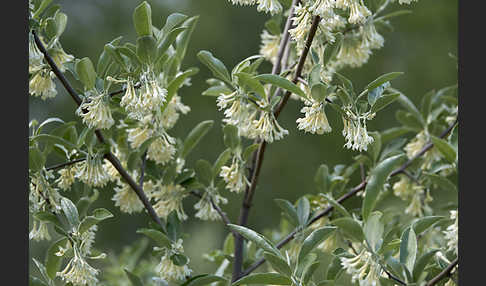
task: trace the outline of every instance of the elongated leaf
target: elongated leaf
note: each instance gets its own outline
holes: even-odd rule
[[[262,75],[255,76],[255,78],[261,81],[266,83],[270,83],[274,85],[289,91],[301,97],[306,98],[305,92],[300,89],[297,85],[286,79],[280,76],[271,74],[260,74]]]
[[[333,220],[330,223],[336,226],[346,234],[352,238],[356,241],[361,243],[365,238],[361,225],[352,218],[350,217],[344,217]]]
[[[433,143],[435,148],[441,152],[444,155],[445,159],[451,163],[455,162],[457,158],[457,154],[455,149],[448,142],[443,139],[439,138],[435,136],[431,136],[431,139]]]
[[[396,138],[408,133],[412,131],[412,129],[405,127],[393,127],[382,132],[381,134],[382,142],[383,144]]]
[[[303,281],[304,285],[308,285],[307,283],[311,278],[314,273],[320,265],[320,263],[321,262],[317,261],[311,264],[302,271],[301,280]]]
[[[203,121],[201,122],[193,128],[186,138],[184,142],[181,154],[181,158],[185,158],[190,152],[199,142],[207,133],[211,128],[213,126],[214,122],[213,120],[206,120],[208,121]]]
[[[41,170],[44,167],[46,159],[45,156],[38,148],[34,147],[29,147],[29,169],[33,172],[37,172]]]
[[[414,116],[422,125],[423,126],[425,126],[425,121],[422,115],[413,103],[408,97],[401,93],[400,92],[400,96],[398,98],[398,102]]]
[[[416,235],[420,234],[439,221],[445,217],[443,216],[428,216],[417,219],[413,224],[412,227]]]
[[[80,80],[86,88],[88,90],[93,89],[95,85],[97,75],[94,67],[91,61],[88,57],[85,57],[75,63],[75,69],[78,76]]]
[[[371,91],[372,90],[387,82],[392,80],[398,76],[403,74],[403,72],[389,72],[391,73],[387,73],[380,76],[376,79],[367,85],[366,88]]]
[[[223,137],[225,146],[232,149],[236,149],[239,146],[240,142],[240,138],[238,135],[238,129],[237,127],[233,125],[228,124],[224,126],[223,131],[224,135]]]
[[[80,223],[79,216],[76,206],[74,205],[72,201],[65,197],[62,197],[60,201],[61,207],[72,229],[76,229]]]
[[[112,213],[107,210],[103,208],[99,208],[94,210],[91,216],[87,216],[82,220],[80,224],[79,229],[80,234],[84,233],[86,231],[94,225],[106,219],[114,217]]]
[[[315,175],[314,177],[314,181],[317,187],[319,192],[324,193],[329,192],[330,185],[331,183],[329,177],[329,169],[327,165],[325,164],[321,164],[317,170]]]
[[[166,52],[170,45],[172,45],[176,40],[178,35],[179,35],[187,29],[186,27],[179,27],[170,31],[170,33],[164,37],[160,43],[157,47],[157,53],[159,57],[164,53]]]
[[[373,113],[377,112],[392,103],[399,98],[400,94],[398,93],[394,93],[390,94],[384,95],[378,98],[374,104],[371,109],[372,114]]]
[[[410,272],[414,271],[413,270],[417,253],[417,241],[415,233],[412,227],[408,227],[403,233],[401,237],[400,254],[400,263],[403,263]]]
[[[128,270],[126,269],[124,269],[125,272],[130,281],[132,286],[144,286],[143,282],[142,281],[139,277]]]
[[[154,229],[143,228],[137,230],[137,233],[140,233],[145,235],[152,239],[157,243],[159,247],[169,247],[171,246],[171,242],[167,236],[161,232]]]
[[[199,277],[195,278],[196,279],[191,280],[191,282],[186,285],[189,286],[201,286],[213,283],[214,282],[228,282],[228,280],[227,279],[223,277],[210,274]]]
[[[198,59],[210,69],[216,77],[232,85],[231,79],[228,71],[224,64],[218,59],[214,57],[211,53],[211,52],[203,50],[204,51],[200,51],[197,55]]]
[[[425,269],[430,260],[431,260],[439,249],[434,249],[422,255],[417,261],[412,274],[414,283],[415,282],[419,282],[417,281]]]
[[[304,196],[300,198],[297,204],[297,216],[298,214],[299,223],[301,226],[305,226],[309,218],[310,212],[310,204],[308,199]]]
[[[228,225],[232,230],[236,231],[242,235],[244,237],[249,240],[253,242],[264,250],[265,250],[275,255],[280,256],[281,256],[280,252],[266,239],[263,236],[252,230],[242,226],[232,224],[228,224]]]
[[[383,240],[384,225],[381,221],[382,213],[377,211],[370,214],[367,220],[364,225],[364,232],[366,240],[373,251],[377,252],[380,248],[382,244]]]
[[[371,172],[370,179],[369,179],[365,189],[365,197],[363,201],[362,208],[362,212],[363,220],[366,221],[369,215],[374,208],[376,204],[376,200],[380,191],[383,187],[388,177],[393,170],[398,166],[404,163],[406,159],[406,155],[403,154],[391,157],[384,160],[377,165]]]
[[[219,96],[223,94],[228,94],[232,92],[231,88],[230,90],[226,85],[216,85],[210,87],[203,92],[202,91],[202,95],[207,96]]]
[[[221,168],[222,168],[231,157],[232,156],[231,149],[229,148],[227,148],[219,155],[214,164],[212,168],[213,178],[213,179],[217,177],[220,173]]]
[[[196,74],[200,71],[198,68],[192,67],[194,68],[190,68],[179,75],[170,82],[167,89],[167,95],[166,102],[170,102],[177,91],[182,85],[187,78]],[[164,111],[167,105],[166,103],[163,108],[162,112]]]
[[[46,211],[41,211],[34,213],[33,216],[36,219],[46,222],[50,222],[59,227],[62,227],[62,224],[58,217],[54,214]]]
[[[135,9],[132,17],[136,32],[137,32],[138,36],[151,36],[152,34],[152,27],[151,8],[149,4],[145,1],[138,5]]]
[[[277,204],[283,211],[286,215],[287,217],[294,226],[298,226],[299,224],[299,220],[296,209],[295,208],[289,201],[282,199],[274,199],[274,200]]]
[[[209,186],[211,181],[213,177],[212,168],[211,164],[208,161],[201,159],[197,161],[195,166],[196,176],[197,177],[199,182],[203,183],[204,185]]]
[[[424,172],[423,175],[424,176],[430,180],[435,184],[439,186],[438,187],[448,191],[457,192],[457,186],[448,179],[442,176],[435,174],[428,173]]]
[[[299,253],[298,260],[298,261],[302,261],[304,258],[306,256],[318,245],[323,241],[330,236],[330,234],[337,228],[335,227],[323,227],[313,231],[309,236],[305,238],[302,244],[302,246]]]
[[[258,149],[260,145],[259,143],[257,143],[247,146],[243,152],[242,157],[243,160],[248,160],[251,154],[252,154]]]
[[[381,97],[385,89],[390,86],[390,83],[388,81],[384,83],[373,89],[368,91],[368,102],[370,106],[373,106],[377,100]]]
[[[293,283],[290,279],[283,275],[278,273],[255,273],[244,277],[234,282],[232,285],[233,286],[241,285],[246,284],[255,284],[276,285],[290,285]]]
[[[271,253],[266,251],[264,251],[264,256],[267,261],[271,264],[273,269],[281,274],[286,276],[289,277],[292,275],[292,271],[290,267],[287,262],[282,258]]]
[[[156,60],[157,52],[156,42],[154,37],[150,35],[151,36],[141,36],[137,38],[136,53],[136,55],[143,63],[148,64],[153,62]]]
[[[321,194],[323,193],[319,194],[326,199],[334,208],[336,210],[340,213],[345,217],[351,217],[350,213],[340,204],[329,195],[327,194]]]
[[[187,27],[176,39],[176,56],[181,62],[184,57],[191,37],[199,18],[199,16],[193,16],[188,19],[183,23],[182,27]]]

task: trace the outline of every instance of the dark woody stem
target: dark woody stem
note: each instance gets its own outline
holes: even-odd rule
[[[104,156],[115,168],[124,180],[135,192],[139,198],[142,202],[150,217],[165,231],[165,225],[163,224],[153,208],[140,185],[137,184],[134,180],[122,166],[116,156],[110,152],[107,152]],[[55,63],[40,40],[38,36],[34,30],[32,30],[35,42],[40,51],[43,53],[44,57],[54,73],[60,81],[69,94],[79,107],[81,105],[82,101],[75,91],[64,76]],[[106,142],[100,130],[95,130],[95,134],[98,140],[102,143]]]
[[[62,163],[48,167],[46,167],[46,169],[47,171],[59,169],[64,167],[72,165],[83,161],[87,159],[85,158],[81,158],[77,159],[63,163]]]
[[[251,203],[257,183],[267,144],[265,141],[259,141],[260,145],[253,157],[252,167],[250,168],[251,172],[251,176],[250,185],[245,189],[245,194],[240,213],[238,224],[244,226],[247,224]],[[313,40],[316,33],[320,18],[319,16],[315,16],[311,25],[304,49],[301,55],[294,75],[293,82],[296,83],[302,72],[306,58]],[[239,235],[235,235],[235,255],[232,279],[233,282],[242,277],[241,273],[241,269],[243,257],[243,238]],[[277,118],[290,97],[290,92],[287,92],[274,112],[275,118]],[[280,45],[279,51],[284,51],[285,47],[288,43],[282,42],[285,38],[288,42],[288,37],[284,37]],[[292,12],[287,19],[288,23],[292,16]],[[276,63],[278,64],[282,59],[278,58]],[[273,72],[276,72],[278,69],[274,67]],[[288,30],[283,32],[288,35]],[[283,52],[280,55],[281,58],[283,56]],[[290,24],[285,26],[289,28]]]
[[[434,146],[433,143],[429,143],[418,153],[419,155],[414,157],[410,159],[397,169],[390,174],[390,177],[400,174],[418,158],[423,155]],[[341,203],[352,197],[361,191],[365,189],[367,181],[365,180],[345,194],[336,200],[339,203]],[[308,226],[314,223],[321,218],[328,215],[332,212],[334,208],[330,206],[319,213],[311,219],[307,225]],[[289,234],[282,240],[275,245],[279,249],[294,239],[295,235],[299,232],[295,230]],[[246,276],[252,272],[266,261],[265,259],[260,259],[245,270],[243,272],[240,277]],[[452,124],[441,134],[439,138],[443,138],[447,136],[458,123],[457,118],[456,121]]]
[[[455,267],[458,263],[458,258],[456,257],[457,258],[453,261],[441,272],[426,284],[426,286],[432,286],[434,285],[444,278],[450,275],[451,272]]]

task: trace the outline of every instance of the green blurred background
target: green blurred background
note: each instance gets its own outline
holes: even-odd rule
[[[168,14],[179,12],[190,16],[200,15],[199,21],[193,34],[182,69],[194,66],[200,67],[200,72],[192,78],[190,87],[184,87],[179,93],[183,102],[191,107],[191,113],[182,117],[170,134],[184,138],[191,128],[202,120],[215,119],[215,126],[190,155],[187,162],[188,167],[199,158],[213,162],[223,149],[221,126],[222,113],[216,109],[215,98],[201,96],[201,92],[207,88],[205,80],[211,76],[210,71],[197,60],[196,53],[201,50],[209,50],[230,69],[241,60],[259,52],[260,36],[264,23],[270,17],[256,11],[256,7],[244,7],[234,6],[227,0],[148,0],[152,8],[153,25],[162,27]],[[391,5],[390,10],[398,8],[411,9],[414,13],[390,19],[395,31],[381,31],[385,39],[385,46],[374,53],[367,64],[358,69],[346,69],[341,72],[352,80],[355,87],[360,90],[370,81],[384,73],[394,71],[404,71],[404,75],[393,81],[393,86],[406,94],[416,105],[427,91],[457,83],[456,62],[448,54],[457,55],[458,31],[458,0],[421,0],[411,5]],[[297,130],[295,121],[300,115],[301,104],[291,100],[279,119],[280,124],[291,132],[284,140],[270,144],[267,150],[248,225],[258,231],[278,226],[281,214],[272,199],[281,198],[293,201],[305,193],[316,193],[313,181],[314,174],[320,164],[325,163],[332,169],[336,164],[349,164],[357,153],[343,148],[344,139],[341,135],[342,122],[333,110],[328,109],[327,113],[333,132],[329,135],[309,135]],[[68,24],[61,41],[66,52],[80,58],[87,56],[96,64],[104,45],[119,35],[124,35],[123,41],[134,41],[135,33],[132,23],[132,11],[142,1],[128,0],[83,0],[53,1],[62,5],[62,11],[68,15]],[[129,216],[120,213],[111,200],[114,190],[105,187],[94,207],[103,206],[111,211],[119,218],[103,222],[94,245],[104,252],[121,250],[122,246],[140,237],[135,231],[138,227],[145,227],[148,217],[142,214]],[[220,222],[207,222],[190,218],[184,225],[184,231],[190,234],[185,240],[185,251],[191,258],[191,266],[197,273],[214,270],[213,264],[203,263],[202,253],[221,246],[227,232]],[[46,101],[31,97],[29,103],[29,120],[36,119],[40,122],[49,117],[60,117],[66,121],[79,120],[73,113],[77,106],[58,83],[59,92],[55,99]],[[399,125],[394,116],[399,104],[393,104],[368,123],[369,131],[380,130]],[[227,192],[223,194],[231,201],[222,207],[233,222],[237,221],[241,197]],[[45,247],[49,244],[30,242],[30,255],[43,258]],[[185,210],[190,215],[194,213],[193,206],[196,200],[191,197],[186,199]],[[270,72],[270,65],[264,65],[261,72]]]

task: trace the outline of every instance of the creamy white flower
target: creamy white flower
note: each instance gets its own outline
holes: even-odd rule
[[[51,238],[48,231],[47,224],[46,222],[34,219],[32,229],[29,233],[29,240],[33,240],[37,241],[44,240],[50,240]]]
[[[127,139],[130,144],[131,148],[136,149],[139,147],[147,140],[152,136],[153,130],[148,127],[150,126],[145,126],[143,127],[139,127],[127,129],[128,135],[128,139]]]
[[[322,16],[328,13],[328,11],[332,11],[332,10],[335,6],[335,1],[331,0],[316,0],[309,9],[309,10],[313,12],[314,15],[317,15]]]
[[[182,203],[183,199],[187,196],[187,193],[183,187],[179,185],[170,184],[166,185],[160,186],[158,190],[154,191],[150,196],[150,198],[154,199],[155,203],[153,206],[155,211],[157,215],[163,218],[167,218],[172,211],[176,211],[177,215],[180,220],[186,220],[187,216],[184,211]]]
[[[336,8],[345,9],[349,8],[355,0],[335,0],[335,6]]]
[[[109,129],[114,123],[108,101],[109,99],[106,94],[97,94],[99,95],[90,96],[88,100],[84,101],[77,110],[77,114],[83,119],[83,123],[87,124],[89,128],[104,129]],[[85,109],[88,112],[84,112]]]
[[[51,80],[55,77],[54,73],[47,70],[40,70],[33,75],[29,82],[29,93],[34,96],[40,96],[44,101],[48,98],[54,98],[57,94],[56,86],[53,80]]]
[[[60,177],[55,181],[61,189],[66,190],[68,190],[74,182],[75,180],[75,170],[76,169],[71,166],[62,169],[58,171]]]
[[[92,245],[93,245],[96,233],[97,229],[98,231],[98,227],[96,224],[92,226],[87,230],[81,234],[80,241],[81,239],[80,247],[80,251],[85,255],[87,255],[91,254]]]
[[[48,179],[52,178],[52,171],[47,172],[43,170],[31,176],[30,188],[29,197],[29,210],[33,213],[39,211],[52,211],[58,213],[61,211],[60,202],[61,197],[59,193],[58,194],[58,189],[53,187],[48,181]]]
[[[82,162],[77,164],[77,174],[74,176],[79,179],[84,183],[90,186],[101,187],[105,186],[110,180],[110,177],[106,171],[103,166],[102,159],[103,161],[102,157],[99,153],[95,155],[88,155],[86,160]]]
[[[246,177],[244,171],[244,166],[241,161],[234,157],[232,163],[230,167],[226,166],[221,167],[220,175],[226,183],[226,188],[232,192],[241,193],[247,185],[249,185],[248,179]]]
[[[151,73],[147,73],[141,76],[141,85],[140,96],[142,107],[148,110],[152,111],[156,109],[156,108],[160,108],[161,104],[166,101],[167,90],[161,87],[153,75],[151,77]]]
[[[373,137],[368,135],[366,125],[366,118],[358,118],[354,115],[351,116],[357,119],[356,120],[343,118],[344,126],[342,133],[347,141],[344,147],[354,150],[362,151],[366,151],[368,145],[374,141]]]
[[[65,72],[66,68],[64,64],[68,62],[70,62],[74,60],[74,56],[71,55],[66,53],[65,52],[62,48],[55,48],[57,49],[53,49],[50,53],[53,60],[61,72]]]
[[[44,56],[39,49],[36,44],[32,35],[29,35],[29,73],[32,73],[37,71],[41,69],[43,65],[43,62]]]
[[[179,175],[180,174],[185,164],[185,160],[182,158],[177,158],[176,161],[176,171]]]
[[[403,200],[405,200],[409,198],[413,191],[412,187],[413,187],[409,179],[405,176],[401,176],[399,181],[394,184],[393,187],[393,191],[395,195],[399,197]]]
[[[424,132],[426,131],[422,131],[417,134],[415,138],[407,144],[404,148],[406,152],[409,159],[413,158],[419,154],[428,142],[428,135]],[[441,153],[434,148],[424,154],[423,159],[424,159],[421,167],[426,170],[432,166],[432,163],[441,159]]]
[[[258,12],[264,11],[265,13],[269,13],[272,15],[277,14],[281,12],[283,8],[279,1],[277,0],[257,0],[258,4],[257,9]]]
[[[366,19],[367,17],[371,15],[371,13],[369,9],[363,4],[358,0],[353,0],[350,6],[350,15],[348,19],[348,22],[352,24],[356,24],[363,23]]]
[[[266,30],[264,29],[261,35],[261,43],[259,53],[264,56],[264,58],[268,60],[274,64],[277,59],[279,48],[280,40],[280,36],[271,34]]]
[[[141,103],[139,98],[134,87],[134,85],[131,79],[130,78],[126,80],[126,90],[124,95],[121,99],[120,104],[123,107],[129,112],[133,112],[141,108]]]
[[[447,247],[449,251],[453,251],[457,256],[458,252],[458,212],[457,210],[454,210],[450,211],[450,219],[455,220],[452,224],[447,227],[446,231],[442,232],[445,234],[445,238],[447,241]]]
[[[371,54],[371,50],[365,46],[361,45],[361,41],[354,35],[345,35],[341,43],[340,48],[336,56],[336,60],[339,67],[347,65],[354,68],[362,66],[363,64],[367,62]]]
[[[112,199],[115,203],[115,206],[119,207],[121,211],[129,214],[134,213],[140,212],[143,210],[144,206],[142,202],[133,189],[126,183],[119,181],[118,185],[115,189],[115,193]],[[136,172],[133,173],[136,175]]]
[[[377,32],[374,23],[370,20],[364,25],[360,27],[360,34],[362,35],[362,39],[361,46],[365,49],[378,49],[382,47],[383,47],[384,42],[384,38],[378,33]]]
[[[86,261],[81,255],[76,247],[74,247],[74,257],[70,260],[62,272],[56,272],[56,276],[60,277],[63,281],[71,283],[75,285],[84,285],[93,286],[97,284],[98,280],[96,277],[100,271],[96,269],[89,265]]]
[[[341,264],[348,274],[352,275],[352,283],[359,281],[359,286],[376,286],[380,285],[379,279],[382,270],[380,265],[372,259],[372,254],[365,249],[363,249],[360,254],[351,258],[343,257],[340,258]]]
[[[166,133],[154,140],[150,145],[147,150],[147,154],[148,158],[154,161],[159,164],[163,165],[172,160],[176,152],[176,148],[174,147],[175,139],[171,137]]]
[[[184,105],[181,101],[180,96],[175,95],[168,104],[163,113],[161,119],[163,128],[167,130],[173,127],[176,123],[179,118],[179,112],[183,114],[187,114],[190,110],[190,106]]]
[[[210,220],[212,221],[221,220],[221,217],[214,207],[212,207],[211,198],[215,205],[225,204],[229,201],[227,199],[217,194],[215,190],[209,190],[205,192],[199,202],[194,205],[194,208],[198,211],[194,216],[203,220]]]
[[[306,35],[309,30],[311,26],[312,20],[312,15],[308,9],[308,7],[303,5],[299,3],[295,8],[295,16],[291,18],[292,22],[295,27],[293,29],[289,29],[289,33],[292,39],[297,42],[297,50],[300,51],[304,47],[306,39]]]
[[[173,254],[179,254],[183,253],[182,239],[178,239],[177,243],[173,243],[171,249],[168,249],[164,255],[161,259],[160,263],[156,266],[155,271],[159,273],[160,277],[168,281],[172,282],[185,280],[193,271],[188,267],[188,263],[182,266],[175,265],[170,258]]]
[[[329,123],[326,115],[324,109],[324,104],[321,102],[313,101],[313,102],[309,101],[305,103],[311,106],[304,106],[300,111],[306,114],[304,118],[299,118],[295,121],[298,123],[298,129],[307,132],[314,134],[322,134],[326,132],[328,133],[332,131],[332,129]]]
[[[253,120],[252,124],[252,128],[249,135],[250,138],[260,138],[266,142],[271,143],[275,140],[280,140],[286,135],[288,135],[288,131],[280,126],[277,121],[274,115],[270,110],[270,112],[262,111],[259,120]]]

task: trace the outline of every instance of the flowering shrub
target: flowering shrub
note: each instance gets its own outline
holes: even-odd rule
[[[151,6],[145,1],[134,8],[133,22],[137,35],[136,42],[122,42],[121,35],[105,45],[96,65],[87,57],[79,58],[64,51],[60,40],[68,19],[59,5],[51,5],[49,0],[31,0],[29,4],[29,93],[46,101],[56,97],[58,88],[64,88],[79,107],[75,112],[84,127],[53,117],[40,123],[33,119],[29,125],[29,210],[32,223],[29,240],[51,241],[44,262],[32,258],[41,276],[30,276],[30,285],[158,285],[213,286],[254,284],[307,286],[344,285],[456,285],[458,272],[458,213],[456,204],[432,204],[434,191],[457,192],[458,132],[457,84],[424,94],[418,108],[404,93],[392,86],[393,80],[403,73],[394,71],[381,75],[359,90],[340,71],[345,68],[359,68],[385,43],[379,29],[390,24],[390,19],[408,11],[389,11],[390,0],[229,0],[234,5],[256,6],[256,11],[270,16],[261,34],[260,54],[249,56],[230,69],[210,51],[198,51],[201,68],[208,68],[213,75],[202,95],[214,97],[215,105],[223,114],[222,127],[225,148],[213,163],[200,158],[194,165],[186,165],[186,158],[214,125],[213,120],[202,121],[190,129],[183,139],[170,134],[180,117],[192,109],[183,103],[184,88],[198,71],[197,67],[183,68],[183,60],[199,17],[176,13],[169,15],[163,27],[153,26]],[[275,203],[282,209],[281,225],[264,234],[256,232],[247,223],[265,152],[276,141],[285,140],[289,132],[277,119],[290,100],[301,106],[301,116],[294,121],[302,136],[308,133],[322,135],[338,131],[343,137],[343,148],[356,152],[353,163],[332,168],[323,163],[316,171],[315,182],[318,194],[303,194],[295,203],[275,197]],[[205,221],[221,221],[229,232],[223,246],[204,256],[215,265],[213,273],[195,273],[190,266],[190,258],[184,254],[184,233],[180,227],[188,218],[182,202],[192,195],[199,200],[194,204],[195,218]],[[115,217],[105,208],[91,208],[103,186],[112,191],[112,204],[126,214],[147,213],[147,227],[136,232],[151,239],[138,241],[127,246],[122,253],[109,255],[93,247],[97,230]],[[403,107],[396,115],[400,125],[386,130],[369,130],[366,124],[395,101]],[[233,223],[224,212],[228,191],[242,196],[239,221]],[[61,156],[66,163],[46,167],[49,156]],[[261,73],[259,69],[264,60],[272,64],[272,73]],[[342,118],[343,126],[331,126],[327,115]],[[362,182],[356,186],[350,185],[351,177],[359,172]],[[356,209],[343,203],[355,197],[361,205]],[[399,201],[403,208],[390,207],[389,200]],[[57,125],[51,132],[42,132],[46,124]],[[74,88],[65,74],[70,74],[80,88]],[[147,258],[141,255],[150,244],[153,250]],[[103,261],[100,268],[92,266],[95,259]],[[398,0],[405,6],[413,1]],[[55,76],[63,87],[56,86]]]

